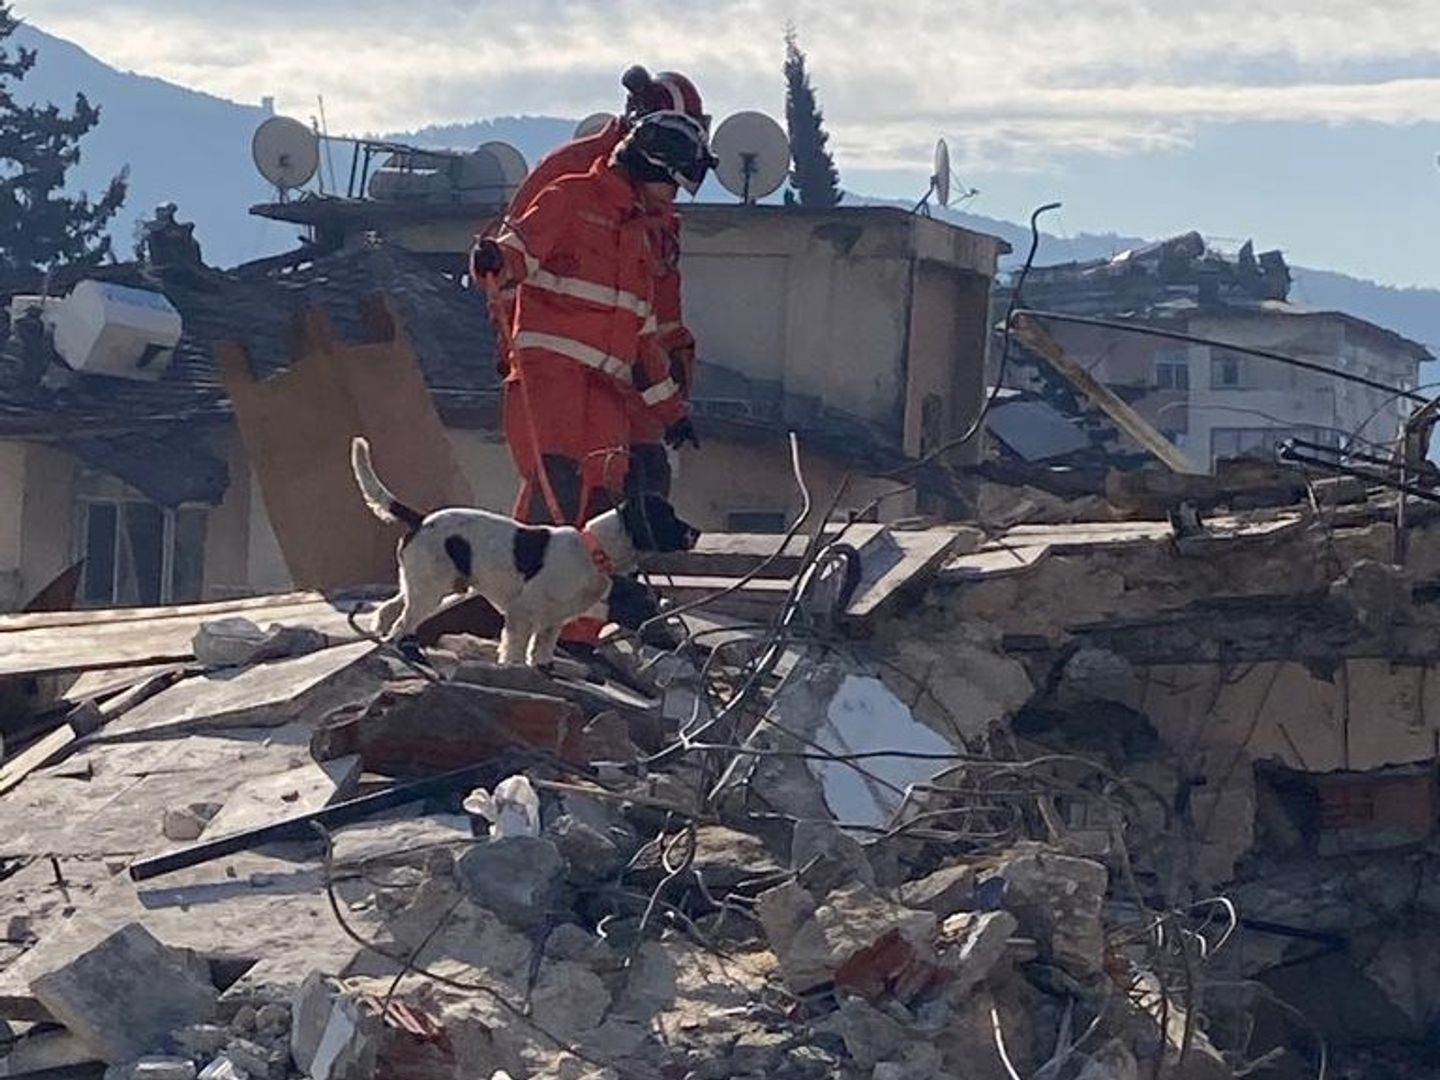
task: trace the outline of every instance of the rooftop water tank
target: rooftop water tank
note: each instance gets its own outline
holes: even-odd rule
[[[86,279],[77,284],[62,303],[46,310],[46,319],[54,324],[54,349],[70,368],[78,372],[141,380],[157,380],[168,367],[182,332],[182,317],[162,293]]]

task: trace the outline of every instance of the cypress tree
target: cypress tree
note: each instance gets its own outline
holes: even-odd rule
[[[795,193],[786,192],[786,204],[796,201],[803,207],[834,207],[842,200],[837,169],[827,146],[829,135],[824,129],[823,118],[807,69],[806,56],[798,46],[795,28],[791,24],[785,34],[786,54],[784,70],[787,87],[786,112],[792,159],[791,185]]]

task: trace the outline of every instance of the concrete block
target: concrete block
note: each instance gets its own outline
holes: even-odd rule
[[[458,861],[457,870],[465,892],[476,903],[513,925],[525,927],[543,924],[557,908],[566,864],[553,842],[544,838],[516,836],[496,840],[475,846]]]
[[[132,1080],[196,1080],[197,1071],[194,1063],[187,1058],[162,1056],[144,1057],[136,1062],[130,1075]]]
[[[108,1064],[136,1060],[160,1045],[176,1030],[209,1019],[216,1011],[219,996],[214,986],[203,980],[178,951],[166,947],[137,923],[130,923],[66,965],[31,980],[30,990],[50,1013]]]

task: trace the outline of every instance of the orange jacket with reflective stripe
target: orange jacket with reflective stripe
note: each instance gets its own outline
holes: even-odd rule
[[[639,396],[655,420],[669,426],[687,412],[660,342],[655,307],[660,265],[655,243],[656,217],[642,210],[630,181],[605,160],[596,162],[586,174],[570,174],[544,188],[522,212],[508,219],[495,238],[505,256],[507,277],[517,285],[512,326],[517,363],[524,364],[528,355],[560,356],[599,371]]]

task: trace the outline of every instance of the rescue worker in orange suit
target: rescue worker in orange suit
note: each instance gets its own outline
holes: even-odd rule
[[[678,187],[697,190],[712,162],[703,126],[683,113],[666,111],[648,114],[634,124],[607,159],[595,163],[587,173],[566,175],[544,189],[521,215],[506,222],[495,238],[481,239],[472,253],[472,275],[495,275],[515,285],[512,370],[507,377],[505,431],[523,485],[522,508],[532,520],[544,520],[550,495],[564,520],[577,525],[612,504],[611,493],[622,490],[628,467],[629,424],[633,409],[642,408],[660,424],[670,445],[698,441],[659,341],[654,305],[659,265],[653,246],[656,220],[671,212]]]
[[[524,214],[538,194],[562,176],[588,172],[599,161],[608,160],[628,131],[644,116],[659,111],[681,112],[698,122],[708,135],[710,118],[693,83],[681,73],[661,72],[653,77],[638,64],[625,71],[620,82],[627,92],[626,112],[592,135],[571,141],[543,157],[526,178],[511,201],[506,220],[513,220]],[[670,374],[680,388],[682,399],[688,402],[693,381],[694,341],[681,320],[679,268],[679,219],[672,208],[658,215],[652,241],[660,259],[655,308],[658,322],[660,348],[670,360]],[[669,497],[671,467],[663,443],[664,427],[636,397],[630,397],[629,461],[626,470],[628,495],[650,490]],[[522,491],[516,515],[527,521],[549,521],[549,514],[538,514],[533,492]],[[514,322],[514,290],[502,290],[502,307],[496,316]],[[507,386],[507,398],[519,391]],[[502,361],[501,372],[506,374],[506,361]]]

